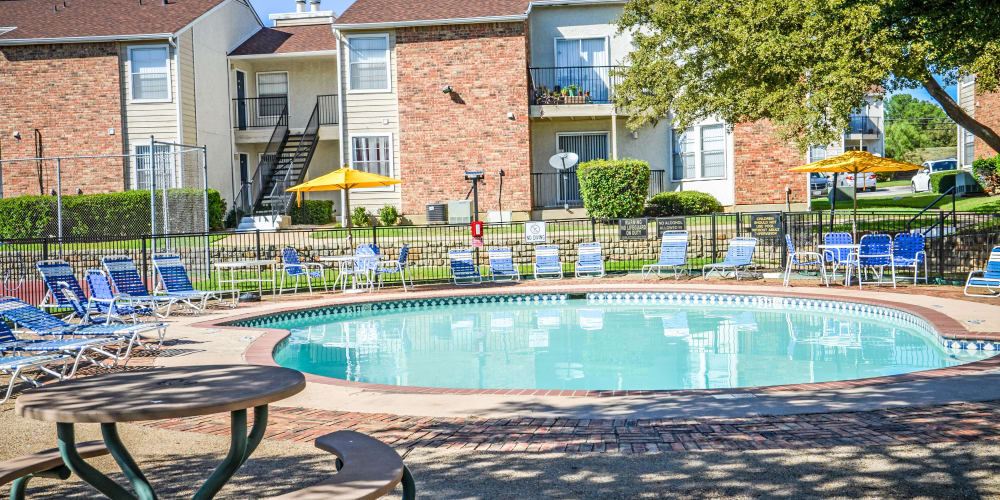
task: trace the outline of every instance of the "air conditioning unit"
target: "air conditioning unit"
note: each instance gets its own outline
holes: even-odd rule
[[[448,220],[448,204],[444,203],[438,203],[436,204],[426,204],[426,218],[428,224],[435,223],[445,224]]]
[[[472,206],[472,202],[469,200],[453,200],[448,202],[448,224],[469,224],[473,221]]]

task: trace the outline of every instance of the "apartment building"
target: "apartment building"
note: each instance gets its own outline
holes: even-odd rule
[[[995,130],[1000,130],[1000,92],[977,92],[975,74],[961,78],[958,84],[957,103],[969,114],[985,125]],[[992,157],[999,154],[982,140],[958,125],[957,157],[962,168],[971,169],[973,161],[977,159]]]
[[[846,151],[866,151],[882,157],[885,151],[885,123],[883,98],[881,90],[868,97],[865,105],[851,115],[849,127],[840,141],[824,146],[814,146],[809,148],[807,158],[809,162],[816,161],[841,154]]]
[[[148,153],[150,134],[161,140],[208,146],[209,184],[232,200],[230,120],[226,113],[217,112],[219,102],[227,102],[226,73],[226,54],[263,26],[247,0],[103,0],[99,2],[53,2],[41,0],[13,0],[0,3],[0,118],[0,152],[3,158],[35,157],[40,150],[44,156],[94,155],[126,155]],[[102,160],[77,161],[63,167],[62,180],[64,192],[111,192],[147,186],[136,160]],[[3,197],[39,193],[35,170],[26,163],[5,164],[2,173]]]

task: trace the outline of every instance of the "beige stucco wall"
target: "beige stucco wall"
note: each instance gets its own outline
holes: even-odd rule
[[[555,40],[559,38],[568,39],[578,39],[603,37],[609,39],[609,61],[613,65],[622,63],[623,59],[632,49],[631,37],[616,34],[617,28],[612,24],[622,12],[622,5],[604,5],[582,6],[570,6],[539,7],[533,8],[529,19],[531,44],[531,65],[535,67],[555,67]]]

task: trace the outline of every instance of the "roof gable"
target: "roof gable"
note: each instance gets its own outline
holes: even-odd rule
[[[234,56],[311,52],[336,50],[336,41],[330,24],[318,24],[316,25],[288,26],[268,28],[263,28],[242,44],[229,55]]]

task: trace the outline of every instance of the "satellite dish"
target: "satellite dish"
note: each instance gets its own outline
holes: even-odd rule
[[[549,159],[549,163],[554,169],[562,171],[571,169],[577,165],[579,161],[579,157],[576,153],[568,152],[555,154]]]

